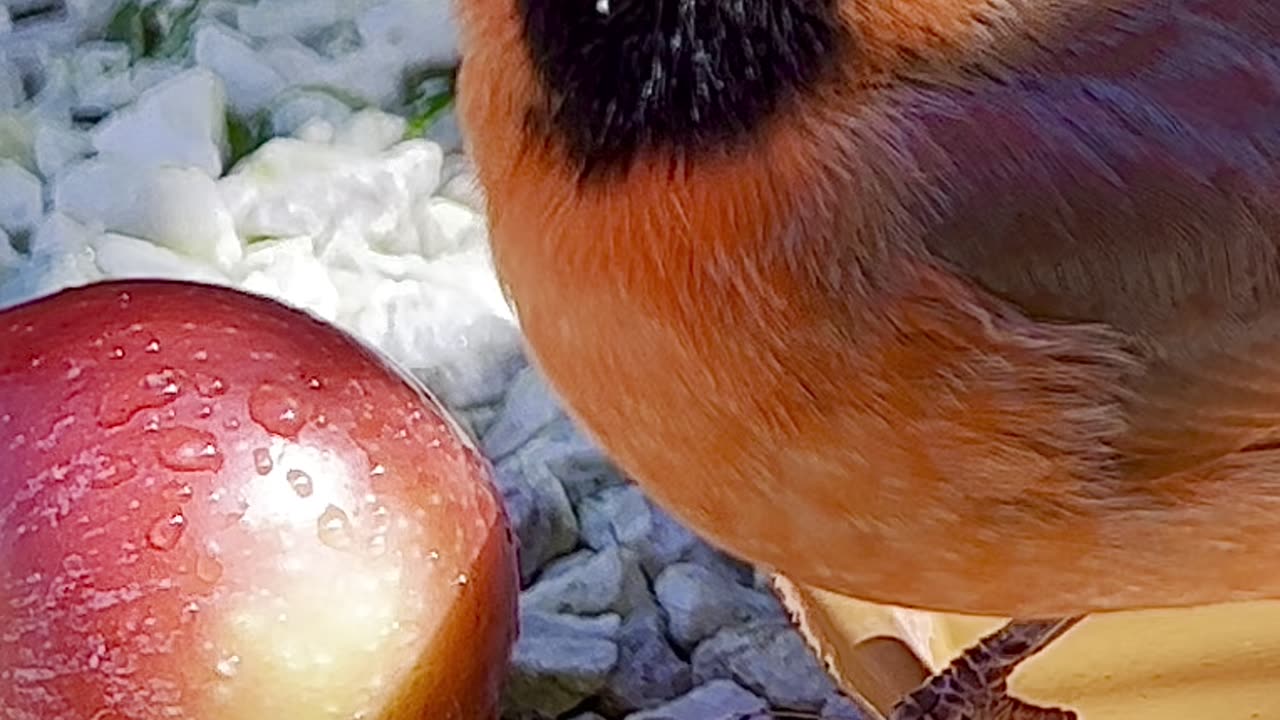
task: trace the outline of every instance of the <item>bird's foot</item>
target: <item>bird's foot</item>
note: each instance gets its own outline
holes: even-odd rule
[[[1032,705],[1007,695],[1008,678],[1020,663],[1035,654],[1062,635],[1082,618],[1074,617],[1047,621],[1014,621],[982,639],[978,644],[970,648],[944,670],[934,675],[895,706],[888,720],[1077,720],[1075,712]]]

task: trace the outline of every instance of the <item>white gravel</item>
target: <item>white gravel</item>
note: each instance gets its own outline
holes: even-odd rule
[[[183,278],[223,284],[280,299],[345,328],[405,366],[449,403],[489,455],[521,541],[522,636],[514,653],[507,718],[761,719],[782,708],[815,717],[854,717],[791,627],[776,600],[751,570],[707,546],[653,504],[574,429],[551,392],[522,358],[518,329],[492,274],[479,192],[461,152],[457,127],[448,112],[422,137],[412,137],[414,98],[405,83],[419,68],[455,64],[458,51],[448,0],[205,0],[194,7],[167,0],[8,0],[0,6],[0,307],[105,278]],[[127,30],[130,11],[166,30],[159,44]]]

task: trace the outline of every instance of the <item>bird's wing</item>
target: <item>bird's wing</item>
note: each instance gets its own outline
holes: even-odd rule
[[[912,148],[914,179],[928,189],[910,212],[929,218],[923,244],[944,265],[1038,321],[1105,322],[1143,347],[1144,369],[1125,411],[1127,428],[1120,441],[1135,473],[1159,475],[1280,439],[1280,3],[1263,0],[1169,2],[1169,11],[1137,19],[1119,13],[1076,30],[1076,36],[1046,41],[1043,52],[1020,68],[996,67],[982,83],[925,85],[896,100],[902,146]]]

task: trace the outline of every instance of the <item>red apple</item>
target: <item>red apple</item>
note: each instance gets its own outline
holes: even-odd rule
[[[0,716],[6,720],[289,720],[374,718],[493,718],[515,630],[517,584],[512,537],[487,465],[435,401],[372,351],[322,321],[269,300],[223,288],[182,282],[134,281],[104,283],[66,291],[0,313]]]

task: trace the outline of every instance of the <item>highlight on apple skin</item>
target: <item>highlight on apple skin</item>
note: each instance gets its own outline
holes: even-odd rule
[[[429,718],[455,720],[496,717],[502,681],[516,631],[517,580],[514,541],[488,465],[430,394],[351,336],[304,313],[241,291],[191,282],[112,281],[64,291],[0,312],[0,704],[11,720],[272,720]]]

